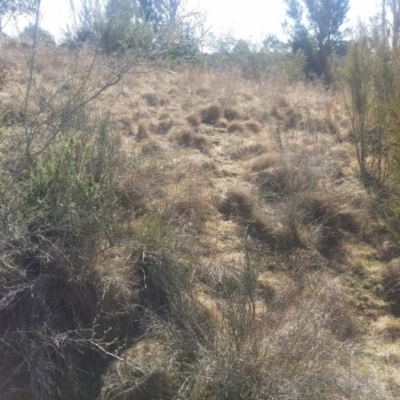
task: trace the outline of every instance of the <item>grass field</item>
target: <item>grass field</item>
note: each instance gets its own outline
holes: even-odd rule
[[[136,64],[119,82],[102,91],[118,68],[117,61],[104,59],[86,47],[76,52],[46,44],[37,49],[34,73],[29,79],[29,50],[9,39],[1,39],[0,142],[0,251],[0,391],[2,399],[191,399],[395,399],[400,397],[400,251],[395,232],[384,221],[385,191],[362,185],[347,114],[340,94],[316,83],[292,82],[280,75],[258,80],[245,79],[237,70],[217,70],[188,66],[173,70]]]

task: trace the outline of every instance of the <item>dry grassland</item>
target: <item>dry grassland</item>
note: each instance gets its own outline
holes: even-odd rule
[[[98,377],[90,388],[102,400],[117,399],[394,399],[400,397],[400,248],[376,211],[377,197],[358,180],[358,168],[346,115],[340,95],[315,84],[290,82],[281,75],[258,81],[246,80],[234,71],[212,71],[189,66],[174,73],[160,69],[142,72],[139,66],[85,108],[93,119],[110,111],[111,129],[118,147],[118,162],[113,171],[116,206],[113,216],[118,233],[114,245],[97,254],[77,283],[71,284],[75,304],[86,313],[87,325],[102,325],[106,355],[92,361],[104,365],[99,371],[81,361],[68,372],[70,378],[83,388],[79,368]],[[25,53],[15,45],[2,43],[1,60],[8,72],[0,93],[1,137],[1,166],[3,173],[22,155],[24,143],[21,109],[27,79]],[[37,78],[26,118],[35,119],[59,85],[67,92],[80,84],[79,75],[90,67],[91,51],[76,57],[65,49],[42,47],[37,56]],[[63,353],[64,361],[52,355],[41,364],[33,365],[36,355],[26,350],[24,357],[30,357],[30,367],[20,371],[17,362],[2,360],[0,386],[8,399],[39,398],[39,393],[53,393],[54,398],[77,398],[55,392],[49,383],[47,392],[34,388],[34,368],[54,380],[69,354]],[[52,333],[66,337],[73,328],[61,307],[57,312],[64,325],[48,318],[47,323],[58,327]],[[94,90],[106,78],[101,67],[91,76],[90,88]],[[109,331],[119,331],[118,344],[110,344],[115,338]],[[5,310],[0,312],[1,324],[7,319]],[[14,256],[13,268],[22,269]],[[80,290],[94,292],[82,298]],[[10,260],[3,255],[3,267]],[[2,292],[0,305],[7,299]],[[6,337],[4,325],[0,331]]]

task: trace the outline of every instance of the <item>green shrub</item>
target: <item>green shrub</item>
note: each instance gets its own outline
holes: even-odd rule
[[[22,185],[22,191],[21,202],[19,206],[22,222],[26,224],[30,237],[42,238],[49,243],[56,244],[68,250],[68,258],[73,265],[77,264],[81,267],[87,267],[99,249],[107,243],[112,244],[114,237],[113,214],[114,200],[113,189],[113,175],[117,160],[117,151],[116,144],[111,137],[106,121],[101,121],[94,126],[87,125],[86,129],[94,129],[94,134],[83,132],[73,134],[50,153],[44,154],[37,159],[35,167],[30,169]]]

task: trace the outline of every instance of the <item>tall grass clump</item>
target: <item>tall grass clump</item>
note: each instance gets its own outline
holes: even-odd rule
[[[214,296],[215,314],[219,316],[211,332],[190,359],[186,359],[184,368],[186,379],[180,386],[180,398],[193,400],[204,399],[257,399],[266,398],[289,399],[329,399],[337,397],[363,399],[369,398],[382,399],[380,386],[367,381],[367,376],[351,368],[353,358],[358,357],[351,329],[343,330],[343,326],[351,324],[338,286],[328,273],[298,275],[269,298],[268,304],[260,300],[258,278],[260,271],[259,261],[249,253],[241,266],[233,266],[231,271],[226,271]]]

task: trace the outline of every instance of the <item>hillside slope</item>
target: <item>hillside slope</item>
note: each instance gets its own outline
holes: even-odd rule
[[[99,58],[92,64],[94,52],[86,48],[76,53],[50,46],[39,48],[32,90],[27,97],[26,51],[15,42],[4,40],[1,55],[5,73],[0,94],[2,174],[0,298],[0,389],[5,399],[216,399],[392,399],[400,397],[400,261],[400,248],[381,217],[382,195],[362,185],[358,178],[358,168],[346,114],[340,95],[316,84],[289,82],[283,75],[255,81],[244,79],[237,71],[218,71],[189,67],[174,72],[135,66],[121,81],[86,104],[84,99],[106,82],[111,60]],[[29,158],[25,152],[31,137]]]

